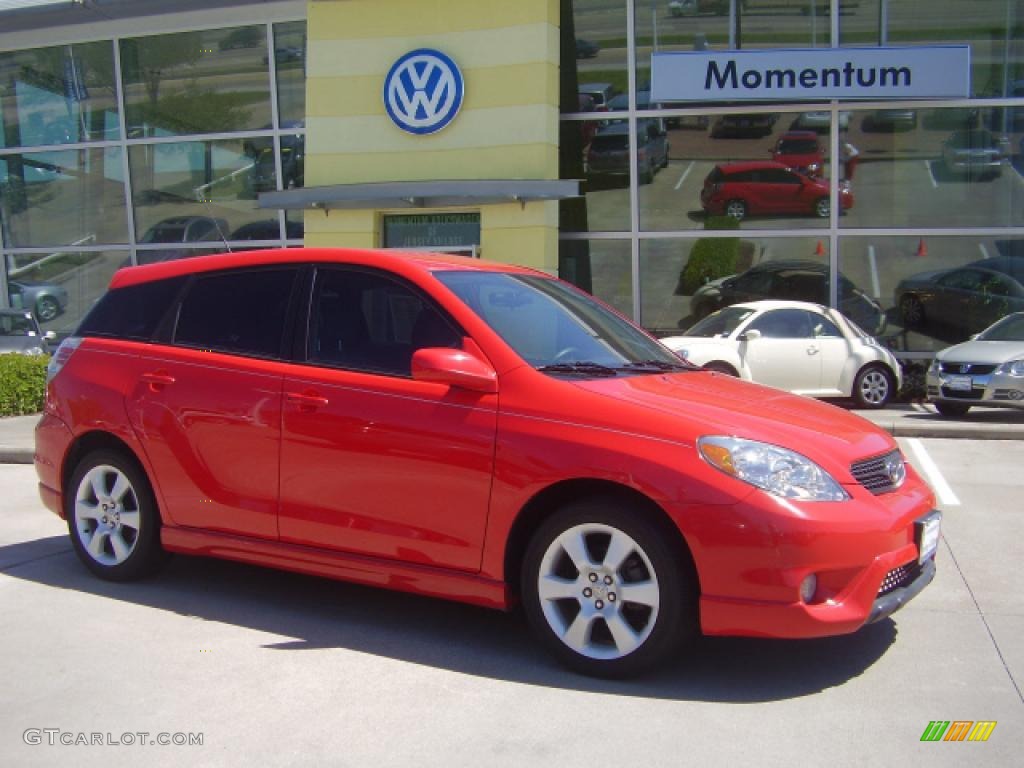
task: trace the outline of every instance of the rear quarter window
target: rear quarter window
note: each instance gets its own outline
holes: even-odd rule
[[[81,323],[77,332],[78,336],[94,336],[146,341],[151,339],[184,285],[186,278],[180,277],[129,286],[108,291],[92,308]]]

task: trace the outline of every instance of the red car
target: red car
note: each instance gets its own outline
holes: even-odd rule
[[[794,130],[782,134],[772,152],[772,160],[808,176],[818,177],[822,174],[824,162],[824,155],[817,135],[814,131]]]
[[[931,582],[940,522],[932,493],[904,460],[893,438],[863,419],[829,405],[693,368],[612,310],[567,283],[533,270],[452,256],[327,249],[292,249],[225,254],[124,269],[50,363],[45,413],[36,430],[36,464],[42,501],[67,521],[74,549],[85,566],[102,578],[120,581],[152,574],[170,552],[212,556],[506,609],[520,602],[542,643],[571,668],[606,677],[631,674],[671,654],[694,633],[800,638],[850,633],[893,612]]]
[[[811,178],[780,163],[772,161],[750,161],[715,166],[705,179],[701,195],[701,205],[707,213],[717,215],[725,214],[741,220],[749,215],[780,214],[813,215],[828,219],[830,212],[830,191],[827,179]],[[843,210],[853,207],[854,199],[848,183],[843,181],[840,187],[840,200]]]

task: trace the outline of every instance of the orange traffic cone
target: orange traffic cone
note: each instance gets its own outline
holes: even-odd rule
[[[928,255],[928,251],[927,246],[924,239],[920,238],[918,246],[916,252],[916,257],[925,257]]]
[[[820,257],[825,255],[825,249],[822,241],[818,239],[817,245],[814,252],[815,255]]]

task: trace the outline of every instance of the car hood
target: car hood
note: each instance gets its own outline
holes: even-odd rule
[[[594,394],[641,407],[658,418],[649,419],[644,431],[653,426],[666,439],[689,443],[704,435],[728,435],[767,442],[800,451],[840,478],[849,479],[849,463],[894,449],[897,445],[890,435],[863,418],[835,406],[723,375],[704,372],[690,372],[670,375],[646,375],[587,380],[573,384]],[[623,424],[622,428],[636,430],[638,425]]]
[[[989,364],[999,364],[1013,360],[1024,359],[1024,341],[992,341],[972,340],[940,351],[936,356],[942,362],[953,362]]]
[[[662,338],[660,342],[671,349],[677,351],[683,348],[702,346],[729,346],[734,347],[739,343],[728,337],[715,337],[693,336],[682,335]]]

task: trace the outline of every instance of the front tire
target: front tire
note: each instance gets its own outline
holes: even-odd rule
[[[914,294],[906,294],[899,300],[899,308],[900,314],[905,326],[910,327],[915,327],[923,324],[925,317],[925,310],[920,300]]]
[[[703,365],[703,370],[715,372],[734,377],[738,377],[739,373],[730,365],[727,363],[719,361],[713,361]]]
[[[824,197],[815,202],[815,214],[821,218],[828,218],[830,214],[830,198]]]
[[[56,318],[60,312],[60,308],[58,303],[53,297],[43,296],[38,299],[36,305],[36,313],[37,319],[41,322],[47,322]]]
[[[939,414],[945,417],[961,417],[966,415],[969,411],[971,406],[965,404],[949,402],[940,402],[933,403]]]
[[[610,678],[629,677],[663,660],[684,639],[696,632],[695,590],[662,531],[645,519],[638,508],[602,499],[589,499],[570,504],[546,520],[535,533],[526,551],[522,572],[522,596],[525,611],[532,629],[548,650],[566,666],[585,675]]]
[[[65,511],[72,543],[78,557],[96,576],[113,581],[127,581],[137,579],[154,572],[164,561],[165,555],[160,543],[160,519],[152,489],[142,470],[133,458],[119,451],[99,450],[88,454],[75,468],[65,499]]]
[[[854,384],[853,395],[858,406],[865,409],[880,409],[889,403],[894,394],[895,380],[891,372],[882,366],[875,365],[866,367],[857,374]]]

